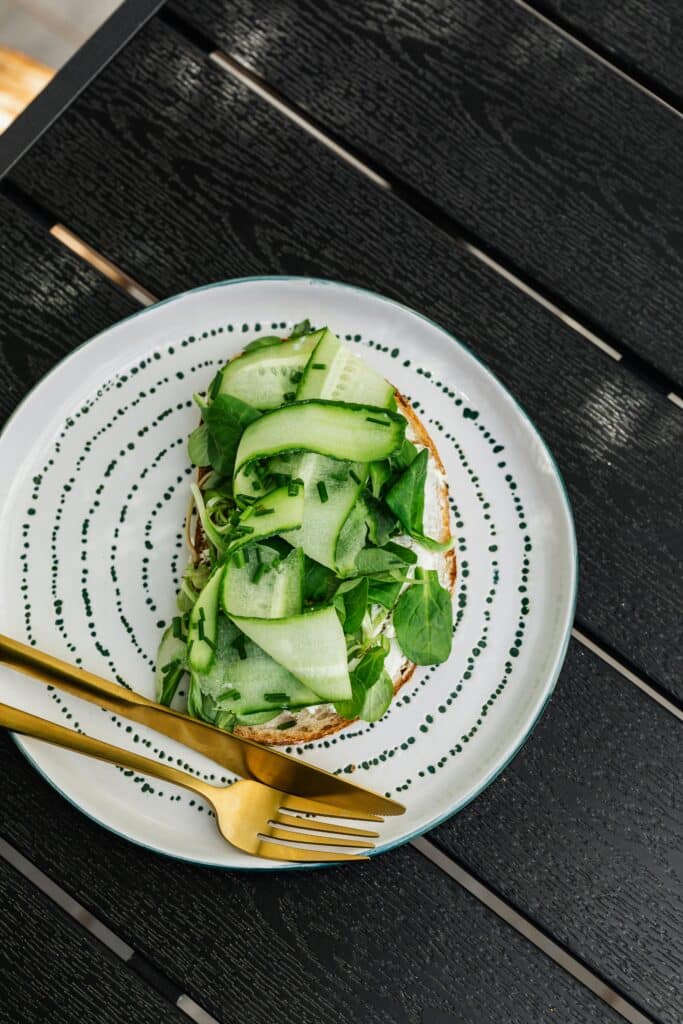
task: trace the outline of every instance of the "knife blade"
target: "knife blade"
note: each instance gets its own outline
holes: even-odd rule
[[[294,795],[321,801],[347,811],[355,810],[384,816],[404,814],[406,807],[387,797],[343,779],[336,775],[248,739],[241,738],[154,702],[133,691],[6,636],[0,635],[0,662],[10,667],[156,731],[195,750],[243,778],[252,779]]]

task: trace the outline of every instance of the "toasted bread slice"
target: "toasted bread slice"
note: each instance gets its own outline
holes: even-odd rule
[[[319,739],[351,725],[351,721],[338,715],[332,704],[323,704],[295,711],[284,711],[271,721],[259,726],[237,726],[234,731],[235,735],[268,745],[299,745]],[[405,417],[408,423],[406,436],[417,445],[429,449],[429,463],[424,517],[425,533],[443,542],[451,539],[448,487],[444,468],[436,447],[420,419],[405,397],[396,393],[397,408]],[[452,549],[444,553],[430,554],[430,563],[437,569],[441,583],[453,594],[455,587],[457,566],[455,553]],[[406,658],[400,657],[392,676],[395,694],[411,678],[416,666]],[[198,561],[204,556],[207,545],[201,526],[197,520],[192,548]],[[286,729],[277,728],[281,723],[293,720],[295,724]],[[199,470],[200,479],[207,470]],[[391,645],[398,651],[396,640]]]

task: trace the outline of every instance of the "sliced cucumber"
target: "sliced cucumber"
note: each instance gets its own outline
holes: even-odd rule
[[[317,400],[291,404],[265,414],[247,426],[240,440],[235,463],[234,491],[238,502],[241,494],[258,494],[258,488],[253,488],[251,481],[258,483],[251,466],[254,461],[290,451],[309,451],[341,460],[368,462],[387,457],[401,447],[407,422],[398,414],[372,406],[330,402]]]
[[[205,672],[213,662],[216,645],[218,603],[224,570],[220,566],[213,574],[201,592],[190,613],[188,636],[188,661],[191,669],[195,672]]]
[[[337,572],[342,576],[352,576],[356,574],[356,558],[365,545],[367,536],[367,507],[364,501],[358,500],[353,506],[339,534],[335,551],[335,563]]]
[[[296,529],[302,525],[304,510],[304,490],[300,483],[291,482],[290,484],[280,487],[261,497],[241,514],[237,535],[230,544],[228,551],[232,552],[255,541]]]
[[[226,711],[238,715],[270,711],[270,719],[284,708],[306,708],[322,701],[318,696],[246,636],[222,613],[218,618],[215,659],[207,672],[193,674],[193,680],[202,694],[204,712],[210,702],[216,712]]]
[[[345,638],[337,613],[331,606],[285,619],[263,619],[232,617],[240,629],[282,666],[325,701],[349,700],[352,694],[348,668]]]
[[[324,566],[336,570],[336,553],[338,537],[350,512],[362,491],[368,472],[367,464],[343,462],[316,454],[305,454],[294,457],[293,472],[304,484],[304,510],[302,527],[288,537],[291,542],[300,545],[308,556]]]
[[[337,401],[349,401],[381,407],[388,407],[394,396],[394,388],[384,379],[359,358],[348,346],[343,344],[329,329],[325,329],[308,362],[297,391],[297,401],[316,398]]]
[[[270,711],[272,717],[283,708],[304,707],[320,703],[319,697],[242,633],[230,620],[221,614],[218,618],[215,659],[206,671],[193,673],[193,682],[202,696],[202,711],[205,716],[211,708],[215,714],[225,711],[240,715],[260,711]]]
[[[289,394],[295,395],[299,378],[305,367],[312,352],[324,332],[319,331],[297,339],[263,347],[245,353],[228,363],[222,372],[219,394],[230,394],[258,409],[271,409],[280,406]]]
[[[283,560],[273,548],[255,544],[246,548],[239,565],[233,557],[228,564],[223,579],[221,598],[222,607],[226,613],[259,618],[282,618],[301,613],[303,602],[304,554],[302,548],[294,548]]]
[[[280,712],[279,710],[274,713],[270,710],[265,711],[251,712],[238,715],[236,724],[246,726],[257,726],[273,720]]]
[[[159,703],[170,706],[180,681],[186,670],[186,641],[173,633],[172,625],[165,630],[158,649],[155,668],[155,682],[156,698]]]

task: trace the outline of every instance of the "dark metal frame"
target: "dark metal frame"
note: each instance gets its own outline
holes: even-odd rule
[[[8,174],[12,167],[129,41],[164,4],[166,0],[125,0],[59,71],[48,84],[0,137],[0,180]]]

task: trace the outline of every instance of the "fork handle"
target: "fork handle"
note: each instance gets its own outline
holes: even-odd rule
[[[0,725],[18,733],[38,739],[107,762],[119,765],[133,770],[191,790],[210,800],[210,791],[212,787],[189,774],[171,766],[145,757],[134,752],[79,733],[42,718],[4,704],[0,703]]]

